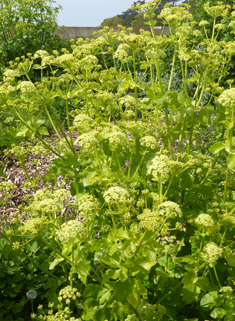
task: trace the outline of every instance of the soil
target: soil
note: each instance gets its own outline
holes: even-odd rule
[[[19,211],[18,208],[20,204],[26,205],[28,202],[29,196],[32,198],[35,194],[34,188],[25,188],[23,184],[28,182],[28,181],[22,169],[21,165],[17,163],[17,160],[9,157],[3,171],[7,178],[0,177],[0,183],[4,181],[11,182],[17,186],[17,188],[8,192],[12,196],[8,198],[8,203],[5,208],[5,205],[0,205],[0,231],[2,231],[6,224],[10,225],[13,218],[15,212]],[[48,156],[41,154],[39,156],[39,160],[37,172],[37,177],[46,177],[48,169],[53,161],[56,157],[51,151]],[[24,164],[31,179],[34,177],[36,165],[32,163],[37,159],[34,153],[30,153],[27,158]],[[66,203],[66,207],[63,211],[69,216],[71,211],[68,207],[70,203],[74,202],[75,197],[71,196],[70,200]],[[38,180],[35,187],[36,191],[41,189],[46,188],[42,178]],[[53,145],[53,141],[57,140],[57,135],[53,133],[49,133],[51,134],[43,139],[47,142],[51,140]],[[57,188],[60,188],[63,179],[60,175],[57,180]],[[0,156],[0,161],[5,162],[7,158],[3,152]],[[22,211],[21,209],[19,217],[22,221],[27,221],[28,217],[22,217]],[[70,190],[70,183],[69,181],[62,187],[65,189]],[[0,192],[0,202],[4,195]],[[72,138],[77,138],[76,133],[74,133],[75,137]],[[76,150],[79,151],[79,147],[77,146]]]

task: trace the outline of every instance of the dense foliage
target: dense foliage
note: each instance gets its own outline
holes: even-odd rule
[[[0,307],[0,318],[9,321],[28,320],[31,312],[32,319],[50,321],[54,320],[141,321],[175,321],[234,320],[235,316],[235,253],[234,231],[235,227],[234,186],[235,182],[234,123],[235,90],[232,79],[227,79],[227,88],[223,87],[229,64],[235,53],[235,41],[219,41],[222,22],[215,23],[226,15],[233,32],[235,26],[234,11],[229,15],[228,7],[220,3],[214,6],[205,4],[204,8],[214,20],[210,34],[206,30],[207,21],[195,22],[186,4],[175,7],[165,6],[158,18],[170,26],[170,37],[154,35],[154,13],[158,4],[157,0],[135,7],[148,19],[152,34],[143,30],[139,36],[122,27],[118,32],[104,28],[96,39],[79,39],[72,44],[72,53],[64,51],[62,55],[55,51],[52,56],[46,50],[39,50],[33,56],[17,58],[5,72],[4,82],[0,85],[0,106],[23,124],[24,130],[39,142],[11,146],[5,153],[10,157],[14,157],[22,166],[28,181],[27,187],[35,187],[35,178],[28,177],[24,162],[28,153],[44,153],[53,152],[56,156],[45,178],[46,188],[39,191],[15,212],[11,227],[6,225],[0,239],[1,270]],[[40,110],[45,112],[59,139],[54,145],[43,140],[44,129],[37,117]],[[54,114],[57,103],[65,105],[68,136]],[[7,203],[13,184],[7,181],[0,183],[3,205]],[[73,216],[65,216],[65,205],[71,193],[74,197]],[[32,82],[29,74],[34,67],[41,71],[41,81]],[[65,180],[58,190],[55,183],[60,174]],[[70,185],[70,192],[62,188],[67,181]],[[29,219],[25,222],[21,218],[19,212]],[[181,70],[181,80],[174,79],[178,74]],[[165,58],[171,52],[171,61]]]
[[[137,3],[143,5],[147,2],[145,0],[141,0],[139,1],[135,1],[131,7],[125,11],[118,15],[110,18],[104,19],[104,20],[101,24],[102,27],[108,26],[109,27],[116,27],[120,24],[125,27],[142,27],[146,26],[145,23],[144,17],[137,7],[135,7]],[[158,5],[155,8],[155,12],[154,12],[156,19],[158,15],[159,15],[166,4],[171,4],[171,6],[175,6],[177,2],[178,1],[161,0],[163,1],[158,1]],[[157,21],[157,25],[161,25],[161,20]]]
[[[0,57],[1,61],[0,66],[1,70],[8,66],[8,62],[28,53],[35,53],[37,50],[42,49],[52,52],[52,50],[60,48],[65,45],[65,42],[55,33],[57,29],[57,23],[56,18],[61,6],[55,6],[55,1],[51,0],[50,1],[44,0],[0,0]]]

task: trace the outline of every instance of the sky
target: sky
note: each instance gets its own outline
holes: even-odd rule
[[[131,6],[136,0],[56,0],[56,3],[62,5],[63,9],[59,12],[58,17],[58,25],[61,26],[63,25],[67,27],[97,27],[101,24],[104,19],[112,17],[122,13],[124,11],[128,10]]]

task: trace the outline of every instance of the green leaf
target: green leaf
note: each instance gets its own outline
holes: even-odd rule
[[[235,267],[235,255],[232,253],[226,253],[224,256],[226,259],[229,266]]]
[[[221,319],[226,315],[226,311],[222,308],[220,307],[216,307],[210,314],[210,316],[214,318],[215,319]]]
[[[84,292],[83,293],[83,298],[87,298],[92,297],[96,298],[98,294],[102,289],[102,286],[99,284],[88,284],[86,287]]]
[[[104,302],[109,300],[111,296],[111,291],[109,289],[105,288],[103,289],[98,294],[97,299],[99,299],[99,303],[101,304],[104,303]]]
[[[58,258],[51,262],[49,268],[51,270],[53,270],[57,264],[58,265],[60,262],[64,261],[64,258],[60,257],[61,258]]]
[[[193,182],[191,176],[186,172],[184,172],[181,177],[181,180],[182,178],[180,185],[181,183],[182,188],[191,188],[193,184]]]
[[[202,276],[198,278],[198,280],[197,285],[201,288],[203,292],[207,292],[210,285],[210,283],[209,279],[205,276]]]
[[[214,154],[217,154],[218,153],[225,148],[225,144],[221,142],[217,143],[216,143],[209,148],[209,151]]]
[[[233,128],[234,126],[234,122],[230,122],[226,120],[222,121],[220,121],[220,123],[225,124],[225,125],[227,129],[228,130]]]
[[[203,125],[205,126],[211,123],[211,113],[204,109],[202,109],[199,113],[198,118],[199,122]]]
[[[185,285],[193,283],[196,283],[198,279],[197,277],[194,269],[189,269],[189,271],[185,273],[183,279],[182,278],[182,283]]]
[[[28,245],[29,250],[34,253],[36,253],[38,249],[39,249],[38,244],[35,240],[33,243]]]
[[[118,230],[116,234],[117,239],[118,238],[125,239],[130,239],[130,236],[127,230],[123,229],[123,227],[122,227],[119,229]]]
[[[121,282],[123,282],[127,280],[128,278],[129,277],[127,268],[123,267],[119,270],[119,271],[118,275],[120,279]]]
[[[218,295],[218,292],[216,291],[212,291],[204,295],[200,302],[200,305],[203,309],[208,310],[213,309],[216,304],[216,302],[215,301]]]
[[[227,157],[227,165],[230,170],[234,168],[235,164],[235,154],[229,154]]]
[[[144,268],[144,269],[148,271],[152,269],[151,268],[158,262],[156,261],[154,262],[148,262],[140,263],[138,264]]]
[[[192,283],[190,284],[184,285],[182,290],[184,299],[187,304],[191,304],[193,302],[198,299],[198,294],[200,294],[200,288],[195,285],[197,284]]]

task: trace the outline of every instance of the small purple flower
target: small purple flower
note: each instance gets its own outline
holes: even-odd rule
[[[209,93],[205,93],[206,95],[211,96],[211,94]]]
[[[170,65],[171,67],[173,64],[173,62],[171,62]]]
[[[200,63],[198,63],[199,68],[200,67]]]

